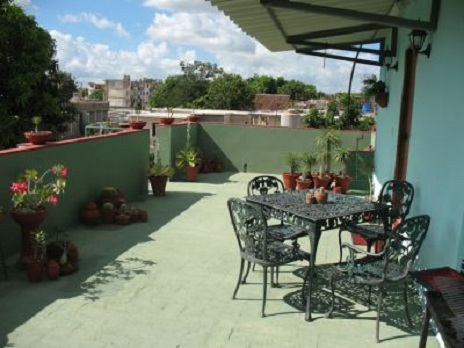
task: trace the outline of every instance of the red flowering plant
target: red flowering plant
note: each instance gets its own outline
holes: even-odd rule
[[[17,180],[11,184],[10,190],[12,194],[12,200],[14,208],[15,209],[26,211],[35,211],[43,208],[43,204],[46,202],[56,205],[58,202],[58,195],[64,192],[68,172],[66,167],[61,164],[56,164],[51,168],[46,170],[43,174],[39,175],[39,172],[35,169],[26,169],[23,173],[19,175]]]

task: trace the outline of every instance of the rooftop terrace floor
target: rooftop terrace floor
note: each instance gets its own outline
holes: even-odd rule
[[[338,287],[342,305],[331,320],[324,317],[330,303],[326,277],[330,269],[329,263],[338,261],[338,231],[323,232],[316,264],[321,265],[315,294],[316,302],[312,322],[305,322],[300,300],[304,263],[282,267],[280,280],[282,287],[268,289],[267,317],[261,319],[262,273],[258,267],[248,278],[249,284],[241,286],[236,300],[231,300],[239,269],[239,254],[226,206],[228,197],[241,197],[245,195],[247,182],[256,174],[246,173],[201,174],[197,183],[169,182],[166,197],[149,196],[147,200],[133,205],[148,209],[150,222],[133,224],[127,226],[101,225],[92,228],[81,226],[68,231],[69,236],[80,246],[80,272],[54,281],[46,280],[36,284],[27,282],[25,275],[12,266],[16,258],[8,259],[11,281],[0,281],[0,345],[11,347],[160,347],[164,348],[189,347],[380,347],[418,347],[422,315],[419,304],[411,305],[414,327],[410,330],[406,324],[400,293],[396,292],[385,300],[380,329],[381,344],[375,344],[375,305],[369,310],[366,304],[366,292],[361,288]],[[429,336],[428,347],[438,347],[437,339]],[[301,247],[309,248],[305,240]]]

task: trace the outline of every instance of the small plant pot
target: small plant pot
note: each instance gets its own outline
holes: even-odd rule
[[[174,122],[174,118],[160,118],[159,122],[161,123],[159,124],[166,125],[170,125]]]
[[[113,208],[113,210],[107,210],[103,209],[101,213],[101,218],[103,223],[106,224],[113,224],[116,212]]]
[[[116,215],[115,220],[118,225],[127,225],[131,223],[131,216],[127,214],[118,214],[120,215]]]
[[[146,122],[142,121],[130,121],[130,128],[133,129],[139,130],[144,128],[146,124]]]
[[[340,186],[334,186],[332,191],[334,192],[332,193],[338,193],[338,194],[342,193],[342,187]]]
[[[190,115],[186,118],[188,122],[194,123],[199,122],[201,118],[201,116],[197,115]]]
[[[56,280],[59,278],[60,272],[60,266],[58,262],[56,260],[52,259],[47,262],[47,264],[46,271],[47,275],[50,280]]]
[[[196,182],[198,177],[199,166],[191,167],[193,166],[186,166],[185,168],[187,179],[190,182]]]
[[[321,193],[317,192],[314,194],[315,200],[316,198],[317,203],[322,204],[328,203],[327,202],[328,194],[326,193]]]
[[[288,173],[286,172],[282,174],[284,186],[285,191],[286,190],[295,190],[297,185],[296,180],[301,174],[302,173]]]
[[[311,188],[312,182],[312,181],[308,179],[304,180],[300,179],[296,179],[296,189],[299,190],[305,190]]]
[[[131,209],[130,212],[130,220],[133,224],[134,223],[139,221],[139,210],[137,209]]]
[[[44,144],[51,139],[53,133],[50,131],[40,131],[38,132],[28,132],[24,133],[25,138],[32,144],[35,145],[42,145]]]
[[[41,281],[44,271],[44,264],[43,260],[34,259],[30,259],[26,265],[26,273],[27,277],[30,282],[37,282]]]

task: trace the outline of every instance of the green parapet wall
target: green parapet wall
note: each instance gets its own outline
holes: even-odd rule
[[[317,152],[316,137],[324,130],[308,129],[294,129],[281,127],[277,128],[214,124],[200,123],[197,146],[207,158],[217,157],[223,159],[225,170],[235,172],[244,170],[245,164],[248,172],[280,174],[288,169],[285,164],[285,156],[291,152],[299,154],[308,151]],[[343,147],[353,150],[362,150],[371,144],[371,132],[351,131],[339,131]],[[331,163],[332,172],[338,172],[342,169],[340,163]],[[312,171],[317,171],[318,167],[316,163]]]
[[[149,153],[149,131],[128,131],[106,135],[62,141],[46,146],[37,146],[21,149],[13,149],[0,151],[0,203],[5,209],[5,218],[0,227],[0,237],[6,254],[12,254],[19,251],[20,241],[19,226],[9,216],[9,211],[12,207],[9,189],[10,185],[25,168],[36,168],[40,173],[58,163],[64,164],[68,169],[68,178],[65,193],[59,196],[59,203],[54,207],[47,203],[49,215],[43,225],[45,231],[52,234],[54,226],[68,227],[79,223],[79,211],[81,206],[88,201],[96,199],[102,187],[113,186],[122,190],[128,202],[142,201],[146,198],[148,192],[147,175]]]

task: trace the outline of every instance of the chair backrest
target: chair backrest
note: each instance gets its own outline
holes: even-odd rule
[[[398,277],[406,276],[411,268],[419,252],[428,230],[430,222],[430,217],[427,215],[421,215],[406,219],[395,229],[387,243],[385,250],[385,254],[387,265],[392,264],[399,265],[401,271]],[[388,265],[386,269],[388,272]]]
[[[391,223],[399,219],[403,221],[409,213],[410,208],[414,197],[414,189],[411,183],[403,180],[391,180],[384,183],[380,192],[379,198],[379,202],[390,205],[388,216]]]
[[[230,198],[227,203],[231,220],[237,241],[241,252],[246,253],[253,257],[266,260],[265,251],[267,247],[267,225],[266,220],[260,209],[255,206],[240,199],[234,198]]]
[[[284,186],[282,180],[281,180],[274,176],[268,175],[264,175],[260,176],[256,176],[248,183],[247,196],[256,195],[260,195],[276,193],[283,192],[284,190]]]

